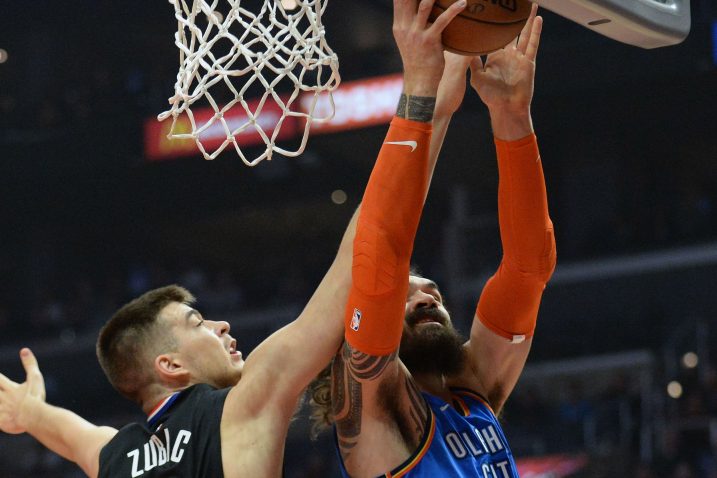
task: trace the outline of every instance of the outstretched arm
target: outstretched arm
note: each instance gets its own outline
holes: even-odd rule
[[[434,1],[394,0],[394,34],[404,64],[404,91],[394,120],[382,148],[367,187],[354,243],[353,282],[345,313],[346,343],[334,363],[332,373],[332,402],[339,443],[344,463],[351,474],[357,476],[371,476],[392,468],[405,459],[414,440],[421,436],[427,418],[425,406],[416,387],[396,357],[403,327],[409,268],[413,244],[428,186],[450,117],[461,102],[465,88],[465,73],[469,61],[453,56],[443,57],[440,32],[465,6],[458,1],[431,25],[427,25],[427,17]],[[405,429],[391,415],[395,404],[413,404]],[[412,436],[397,440],[403,431]],[[381,446],[382,455],[370,452]]]
[[[464,98],[466,89],[466,74],[473,57],[460,55],[444,51],[445,66],[438,90],[433,120],[433,130],[429,153],[429,171],[428,186],[429,186],[451,119],[460,106]]]
[[[298,319],[275,333],[258,347],[248,358],[243,378],[243,385],[255,384],[256,393],[263,397],[268,383],[275,392],[271,394],[290,415],[298,397],[306,386],[337,352],[344,335],[343,317],[352,281],[352,259],[357,220],[363,206],[360,206],[352,218],[343,237],[336,257],[329,270]],[[397,131],[412,123],[421,125],[414,116],[426,116],[425,94],[440,84],[440,90],[435,107],[434,134],[430,139],[428,163],[423,162],[421,173],[425,186],[419,194],[423,202],[450,119],[459,106],[464,96],[469,59],[447,53],[445,60],[445,70],[431,70],[427,81],[417,74],[404,77],[405,89],[398,121],[407,120]],[[425,153],[411,151],[411,146],[387,145],[386,147],[414,156]],[[400,203],[403,199],[384,197],[382,207],[389,211],[394,205],[393,200]],[[409,141],[409,136],[400,136],[398,141]],[[435,91],[428,99],[430,103],[435,100]],[[291,360],[292,367],[284,367],[287,360]],[[246,380],[255,375],[259,380]],[[442,64],[444,60],[438,57],[437,63]],[[421,152],[426,144],[422,141]],[[433,103],[429,112],[433,114]],[[414,134],[415,127],[408,135]]]
[[[478,58],[473,65],[473,85],[489,109],[497,151],[499,175],[498,208],[503,257],[497,272],[488,280],[478,304],[468,345],[471,373],[467,380],[489,399],[495,412],[499,412],[521,373],[529,352],[543,290],[555,267],[556,255],[553,226],[548,213],[547,197],[540,157],[530,115],[530,105],[533,94],[535,63],[542,26],[542,18],[535,15],[538,6],[534,4],[532,13],[517,42],[489,55],[484,66]]]
[[[22,349],[20,355],[27,375],[25,383],[19,384],[0,374],[0,430],[10,434],[28,433],[48,448],[66,459],[75,462],[90,477],[97,476],[99,468],[99,457],[100,451],[118,431],[109,427],[98,427],[88,422],[79,416],[67,410],[49,405],[45,401],[45,392],[44,381],[35,357],[29,349]]]
[[[243,390],[239,401],[243,404],[238,409],[250,416],[256,416],[261,409],[269,405],[280,423],[288,423],[288,419],[294,413],[297,401],[307,385],[329,361],[339,348],[343,334],[343,326],[338,317],[342,317],[351,283],[351,255],[359,208],[352,217],[342,239],[334,261],[298,318],[273,334],[259,345],[247,358],[239,388]],[[231,392],[228,398],[230,404],[235,394]]]

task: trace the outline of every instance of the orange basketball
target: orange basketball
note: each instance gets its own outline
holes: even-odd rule
[[[501,48],[517,37],[529,17],[532,3],[528,0],[468,0],[466,8],[444,29],[442,39],[445,49],[455,53],[466,55],[477,55],[486,54]],[[458,0],[437,0],[431,13],[431,22]]]

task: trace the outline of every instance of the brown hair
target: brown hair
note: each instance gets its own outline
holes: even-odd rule
[[[103,327],[100,331],[96,346],[96,353],[101,366],[110,382],[116,390],[126,397],[137,402],[141,399],[140,393],[152,380],[152,362],[155,355],[172,351],[176,348],[176,341],[173,335],[164,328],[160,329],[157,320],[161,311],[169,304],[175,302],[183,303],[188,305],[194,303],[195,298],[188,290],[176,285],[171,285],[149,291],[121,307]]]

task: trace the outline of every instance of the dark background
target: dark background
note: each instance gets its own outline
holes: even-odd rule
[[[298,313],[331,262],[346,223],[357,205],[387,126],[313,137],[303,158],[280,158],[249,169],[231,152],[209,163],[196,156],[154,164],[142,157],[142,122],[165,110],[176,77],[175,20],[167,2],[44,1],[1,3],[0,46],[9,53],[0,69],[0,371],[16,379],[23,378],[15,354],[22,344],[34,347],[46,376],[49,402],[71,408],[96,422],[117,424],[139,417],[132,405],[115,396],[97,365],[92,346],[98,329],[118,305],[151,287],[178,282],[194,291],[208,317],[230,320],[245,356],[262,338]],[[648,51],[620,44],[546,12],[532,112],[540,144],[559,254],[558,270],[545,295],[530,365],[550,364],[551,373],[533,388],[530,367],[506,410],[507,432],[518,456],[585,451],[591,462],[587,476],[601,476],[608,461],[615,476],[667,476],[715,476],[714,439],[708,432],[717,412],[717,379],[708,353],[714,345],[717,268],[717,69],[715,62],[717,6],[712,0],[693,0],[691,34],[681,45]],[[448,133],[416,242],[414,262],[446,291],[455,321],[467,332],[480,288],[500,260],[496,210],[497,174],[487,112],[471,90]],[[331,1],[324,17],[329,43],[339,56],[344,81],[400,72],[400,61],[391,38],[391,7],[388,1],[344,2]],[[0,476],[74,476],[72,469],[24,438],[0,436]],[[299,419],[286,450],[288,476],[333,476],[333,453],[323,441],[306,450],[306,420]],[[644,367],[607,359],[639,349],[650,357]],[[685,387],[680,399],[667,398],[664,387],[674,378]],[[701,359],[697,368],[684,369],[679,358],[691,350]],[[333,190],[344,189],[349,199],[339,206],[329,199]],[[586,356],[604,375],[575,364]],[[575,440],[556,440],[569,429],[575,431]],[[546,421],[521,428],[537,416]]]

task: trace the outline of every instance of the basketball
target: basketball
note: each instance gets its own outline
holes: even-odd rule
[[[486,54],[501,48],[517,37],[529,17],[532,3],[528,0],[468,0],[466,8],[449,24],[443,32],[442,41],[446,50],[463,55],[477,55]],[[430,20],[434,20],[457,0],[437,0],[431,13]]]

